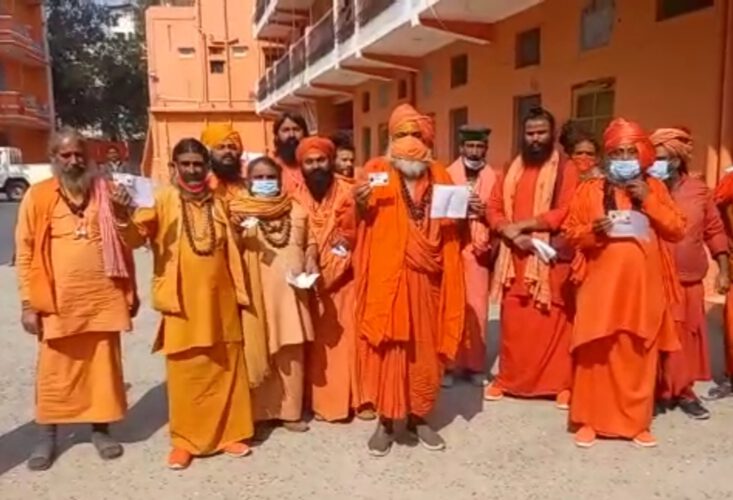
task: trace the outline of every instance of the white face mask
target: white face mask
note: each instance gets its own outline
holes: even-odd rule
[[[619,182],[626,182],[635,179],[641,175],[641,168],[638,160],[611,160],[609,167],[609,173],[611,178]]]
[[[464,166],[470,170],[471,170],[475,171],[480,170],[486,165],[486,161],[484,160],[472,160],[464,157],[463,162]]]
[[[250,190],[252,194],[256,196],[263,197],[273,197],[279,195],[280,189],[278,181],[273,179],[256,179],[251,182]]]
[[[656,178],[663,181],[668,179],[671,175],[670,166],[668,160],[656,160],[652,166],[647,170],[647,174],[652,177]]]

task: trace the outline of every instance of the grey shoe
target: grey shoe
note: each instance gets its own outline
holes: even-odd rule
[[[104,460],[112,460],[121,457],[124,452],[122,445],[109,435],[108,424],[92,424],[92,430],[91,441],[97,451],[98,455]]]
[[[446,444],[442,437],[426,423],[422,422],[417,424],[415,427],[415,431],[419,441],[422,446],[431,451],[442,451],[446,449]]]
[[[32,471],[44,471],[49,469],[53,464],[56,457],[56,425],[38,425],[38,440],[27,461],[27,467]]]
[[[368,441],[368,447],[370,455],[377,457],[383,457],[389,454],[394,441],[394,437],[391,424],[388,424],[380,420],[374,433]]]

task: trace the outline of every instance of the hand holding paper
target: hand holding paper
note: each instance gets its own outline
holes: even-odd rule
[[[148,178],[130,174],[118,173],[111,174],[116,185],[122,186],[126,189],[132,199],[133,204],[139,208],[151,208],[155,206],[154,187],[152,180]]]
[[[536,253],[540,260],[546,264],[548,264],[555,260],[557,256],[557,251],[551,246],[543,241],[533,237],[532,242],[536,250]]]
[[[614,225],[608,233],[609,238],[634,238],[647,241],[649,239],[650,223],[648,218],[641,212],[634,210],[616,210],[614,211],[609,211],[608,216]]]
[[[319,276],[319,274],[311,274],[301,273],[294,277],[292,273],[288,273],[286,277],[286,282],[295,288],[302,289],[308,289],[312,288]]]
[[[468,186],[442,185],[437,184],[433,186],[432,201],[430,214],[430,218],[435,219],[441,218],[458,219],[465,219],[467,216],[470,193]]]

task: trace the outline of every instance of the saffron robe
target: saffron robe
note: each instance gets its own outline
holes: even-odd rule
[[[659,352],[679,349],[678,333],[672,317],[672,305],[678,301],[680,293],[672,256],[662,241],[677,242],[684,236],[685,219],[663,184],[655,179],[647,179],[651,191],[640,209],[650,220],[651,229],[649,241],[630,239],[612,239],[594,232],[592,226],[594,221],[604,216],[604,179],[591,179],[581,184],[572,201],[564,227],[567,240],[585,255],[585,269],[577,294],[577,307],[571,345],[576,363],[570,409],[570,423],[576,426],[591,426],[600,436],[633,438],[650,428],[654,402],[657,365]],[[633,205],[624,191],[615,188],[613,192],[618,210],[628,210]]]
[[[465,284],[455,223],[450,220],[433,220],[426,217],[420,226],[410,218],[399,175],[386,158],[379,158],[369,162],[363,169],[364,176],[374,172],[389,172],[388,186],[375,188],[359,226],[356,262],[357,300],[356,322],[358,334],[362,403],[373,405],[380,416],[390,419],[403,419],[410,415],[425,417],[431,412],[439,394],[444,363],[453,361],[461,340],[465,311]],[[430,167],[431,180],[437,184],[452,184],[445,167],[433,162]],[[413,200],[418,203],[431,184],[425,175],[414,187]]]

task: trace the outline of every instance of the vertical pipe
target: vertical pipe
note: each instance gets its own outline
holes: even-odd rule
[[[233,84],[232,79],[231,52],[229,32],[228,0],[223,0],[224,32],[225,43],[226,63],[225,69],[227,76],[227,94],[229,107],[231,112],[232,104],[232,86]]]
[[[202,6],[203,0],[196,0],[196,4],[197,8],[196,13],[196,28],[199,34],[201,53],[202,53],[201,57],[203,69],[202,70],[202,88],[203,96],[202,103],[209,103],[209,72],[208,49],[206,42],[206,38],[202,28]]]

